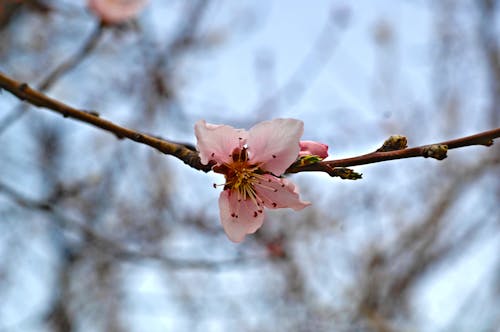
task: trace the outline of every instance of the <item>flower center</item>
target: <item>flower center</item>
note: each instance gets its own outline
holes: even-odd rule
[[[216,166],[212,169],[217,173],[224,174],[226,181],[223,189],[229,189],[238,192],[238,200],[242,199],[245,200],[249,198],[255,202],[257,196],[253,185],[262,177],[263,172],[260,170],[259,165],[251,164],[248,160],[248,155],[247,148],[234,148],[231,156],[232,160],[228,163]]]

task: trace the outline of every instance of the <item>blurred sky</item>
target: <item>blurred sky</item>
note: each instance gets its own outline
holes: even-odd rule
[[[279,114],[266,114],[266,116],[285,116],[302,118],[306,123],[306,137],[325,139],[325,134],[307,125],[308,118],[322,118],[326,120],[321,131],[327,131],[329,122],[343,122],[343,118],[334,118],[332,111],[338,108],[347,108],[358,117],[362,115],[364,122],[382,116],[373,106],[373,81],[377,82],[375,67],[378,66],[374,46],[374,31],[381,21],[386,23],[397,45],[395,70],[409,81],[408,86],[418,98],[428,101],[430,97],[426,90],[430,66],[429,37],[431,25],[428,7],[420,2],[406,1],[358,1],[354,2],[330,1],[317,1],[313,4],[300,1],[258,1],[248,6],[257,8],[253,17],[242,17],[241,22],[235,22],[236,27],[243,25],[241,33],[231,36],[220,52],[209,54],[202,61],[199,78],[192,82],[193,89],[188,89],[185,101],[191,110],[197,111],[197,115],[215,121],[234,114],[249,114],[258,109],[262,97],[259,93],[261,83],[256,76],[256,61],[266,62],[271,73],[274,86],[263,94],[272,94],[273,90],[287,84],[296,72],[303,83],[306,94],[291,106],[284,102]],[[217,17],[224,21],[224,16],[234,16],[234,7],[222,5],[216,8],[221,11],[209,19],[215,22]],[[315,44],[324,31],[328,37],[322,38],[324,46],[318,48]],[[328,57],[323,64],[316,64],[324,49]],[[306,68],[300,68],[314,48],[314,53]],[[253,26],[249,33],[243,29],[245,25]],[[240,10],[244,5],[240,2],[235,7]]]

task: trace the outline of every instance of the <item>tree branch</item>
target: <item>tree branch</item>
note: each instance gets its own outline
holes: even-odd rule
[[[150,146],[158,150],[163,153],[175,156],[193,168],[207,172],[211,170],[211,165],[203,165],[200,160],[198,154],[193,148],[183,144],[165,140],[155,137],[127,128],[118,125],[104,119],[100,118],[98,113],[90,111],[79,110],[53,99],[38,91],[31,88],[25,83],[18,82],[6,76],[0,72],[0,87],[8,91],[20,99],[24,100],[33,105],[51,110],[64,116],[72,118],[89,124],[114,134],[119,139],[127,138],[136,142]]]
[[[136,142],[150,146],[165,154],[172,155],[181,160],[186,164],[198,170],[209,172],[214,164],[202,165],[199,156],[191,145],[179,143],[163,139],[120,126],[110,121],[101,118],[97,112],[79,110],[51,98],[40,92],[29,87],[28,84],[19,82],[12,79],[0,72],[0,88],[5,89],[20,99],[39,107],[46,108],[60,114],[89,124],[114,134],[119,139],[127,138]],[[469,136],[438,143],[411,148],[406,148],[406,138],[402,136],[392,136],[385,142],[383,146],[374,152],[350,158],[319,162],[306,165],[302,165],[300,160],[291,165],[285,173],[294,173],[310,171],[318,171],[325,172],[332,176],[339,176],[345,178],[355,178],[350,175],[352,171],[344,168],[391,160],[417,157],[432,158],[440,160],[446,158],[448,150],[469,146],[478,145],[490,146],[496,138],[500,137],[500,128],[490,130]]]
[[[490,146],[493,144],[493,140],[500,137],[500,127],[473,135],[434,144],[427,145],[411,148],[406,148],[406,138],[402,136],[391,136],[384,144],[381,148],[371,153],[350,158],[325,161],[302,166],[297,163],[292,164],[287,171],[287,173],[295,173],[307,171],[323,171],[335,177],[334,171],[337,168],[356,166],[386,161],[400,159],[419,157],[430,158],[441,160],[446,158],[448,150],[469,146],[477,145]],[[393,145],[394,141],[402,138],[404,139],[404,144],[400,145]]]

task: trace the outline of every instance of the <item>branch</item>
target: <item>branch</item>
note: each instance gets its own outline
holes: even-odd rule
[[[89,111],[79,110],[51,98],[42,93],[31,88],[25,83],[18,82],[6,76],[0,72],[0,88],[5,89],[20,99],[26,101],[35,106],[42,107],[63,115],[63,117],[69,117],[89,124],[114,134],[119,139],[127,138],[136,142],[150,146],[165,154],[173,155],[188,165],[196,169],[206,172],[211,170],[212,165],[203,165],[200,160],[198,154],[193,147],[183,144],[165,140],[155,137],[127,128],[123,127],[101,118],[98,113]]]
[[[123,127],[101,118],[97,112],[79,110],[49,97],[42,93],[31,88],[27,84],[13,80],[0,72],[0,88],[5,89],[20,99],[39,107],[45,108],[68,117],[84,122],[112,133],[119,139],[127,138],[136,142],[150,146],[165,154],[172,155],[181,160],[186,164],[198,170],[209,172],[214,164],[202,165],[199,156],[193,146],[175,142],[156,137],[127,128]],[[348,179],[357,179],[360,175],[345,167],[357,166],[391,160],[417,157],[432,158],[440,160],[446,158],[448,150],[475,145],[491,146],[494,139],[500,137],[500,127],[473,135],[438,143],[406,149],[406,138],[402,136],[392,136],[385,142],[383,146],[374,152],[352,158],[324,161],[306,165],[302,165],[300,160],[291,165],[285,173],[293,173],[313,171],[325,172],[332,176],[337,176]]]
[[[493,140],[500,137],[500,127],[473,135],[434,144],[427,145],[406,149],[406,137],[402,136],[392,136],[384,142],[383,146],[374,152],[363,155],[350,158],[325,161],[303,166],[296,162],[289,167],[286,173],[295,173],[307,171],[322,171],[334,176],[339,176],[335,174],[337,168],[350,167],[392,160],[418,157],[431,158],[441,160],[446,158],[448,150],[464,147],[477,145],[490,146],[493,144]]]

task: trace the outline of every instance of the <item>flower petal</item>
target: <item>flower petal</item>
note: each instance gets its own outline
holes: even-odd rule
[[[303,121],[292,119],[273,119],[275,120],[261,122],[250,129],[247,142],[249,154],[249,158],[252,163],[262,163],[261,168],[276,175],[280,175],[296,160],[300,150],[299,143],[300,138],[303,132]]]
[[[138,15],[138,14],[148,2],[148,0],[88,0],[88,5],[91,10],[104,22],[110,24],[114,24],[121,23],[130,19]]]
[[[300,144],[300,148],[299,157],[310,155],[314,155],[319,157],[323,159],[327,157],[328,157],[328,145],[319,142],[311,141],[300,141],[299,144]]]
[[[228,190],[224,190],[219,197],[219,202],[220,216],[223,227],[229,239],[234,242],[239,242],[243,241],[246,235],[256,232],[263,225],[264,216],[263,207],[259,207],[250,199],[238,201],[238,194],[236,191]]]
[[[262,181],[261,181],[255,185],[255,190],[258,196],[264,203],[266,207],[275,209],[280,208],[291,208],[298,211],[312,204],[309,202],[300,200],[298,189],[293,182],[267,174],[262,176]]]
[[[234,149],[239,147],[241,148],[246,142],[248,134],[244,129],[236,129],[230,126],[224,125],[217,125],[209,124],[204,120],[200,120],[195,125],[195,134],[197,138],[197,148],[200,154],[201,163],[206,165],[212,160],[220,164],[229,162],[231,159],[231,155]]]

